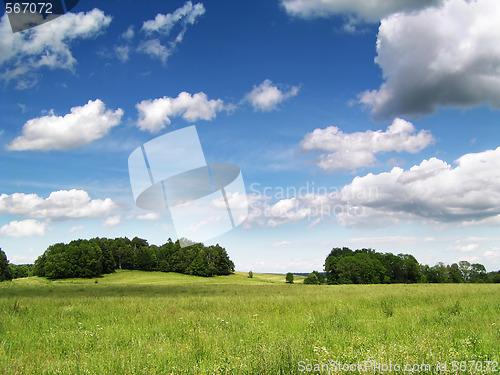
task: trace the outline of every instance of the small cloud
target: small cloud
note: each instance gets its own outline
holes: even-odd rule
[[[463,253],[467,253],[472,252],[478,249],[479,248],[479,244],[472,243],[466,244],[461,244],[457,243],[456,245],[448,247],[447,250],[452,251],[457,251]]]
[[[116,205],[109,197],[103,200],[99,199],[91,199],[88,193],[83,190],[71,189],[73,190],[63,190],[50,193],[49,197],[45,199],[35,194],[14,193],[10,195],[4,194],[0,194],[0,214],[9,215],[22,216],[35,219],[53,219],[88,218],[102,217],[108,215],[116,209]]]
[[[136,105],[139,116],[137,123],[139,129],[153,133],[157,133],[171,123],[171,118],[180,116],[187,121],[207,120],[208,121],[213,120],[220,111],[225,110],[226,107],[221,99],[216,99],[208,100],[207,95],[202,92],[192,95],[186,92],[182,92],[175,98],[167,97],[151,100],[144,100]]]
[[[44,236],[46,230],[48,226],[48,222],[41,222],[37,220],[31,219],[20,221],[12,221],[8,224],[5,225],[0,228],[0,234],[10,237],[18,238],[25,237]]]
[[[126,45],[119,45],[114,48],[115,53],[118,58],[121,62],[126,62],[129,60],[130,56],[130,47]]]
[[[14,139],[6,148],[11,151],[45,151],[56,150],[63,151],[81,147],[101,138],[108,134],[111,128],[119,124],[123,115],[123,110],[119,108],[115,111],[107,110],[105,105],[101,100],[89,101],[86,105],[71,108],[71,112],[63,116],[56,116],[52,110],[48,115],[32,119],[25,123],[22,129],[22,135]]]
[[[279,241],[281,242],[277,242],[272,245],[274,247],[288,247],[292,245],[293,245],[293,243],[288,241]]]
[[[121,220],[121,216],[119,215],[115,215],[117,216],[111,216],[107,218],[103,221],[103,226],[108,227],[114,227],[120,224]]]
[[[245,96],[245,100],[249,102],[255,110],[264,111],[270,111],[276,109],[280,103],[292,97],[297,95],[299,91],[299,87],[295,86],[286,91],[281,90],[268,79],[266,79],[259,85],[253,87],[252,91]]]
[[[137,216],[136,219],[142,221],[156,221],[161,219],[162,217],[159,213],[153,212],[149,212],[151,213],[142,214]]]
[[[68,233],[73,233],[77,231],[80,231],[84,229],[84,226],[82,225],[78,226],[75,226],[69,229]]]
[[[135,34],[134,26],[130,25],[127,30],[121,35],[121,39],[122,38],[127,41],[131,41],[134,38]]]

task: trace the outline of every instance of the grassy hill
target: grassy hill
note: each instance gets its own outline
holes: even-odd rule
[[[436,363],[447,363],[450,370],[452,361],[475,361],[486,367],[488,361],[500,361],[500,284],[345,285],[333,286],[324,285],[284,284],[284,275],[254,273],[253,280],[243,271],[229,276],[202,278],[170,273],[153,273],[137,271],[120,271],[97,279],[81,279],[50,281],[42,278],[29,278],[0,283],[0,374],[287,374],[304,373],[301,368],[337,361],[346,364],[368,361],[380,364],[429,364],[432,368],[415,371],[421,374],[436,374]],[[471,372],[447,371],[451,373],[475,373]],[[331,369],[330,373],[345,373]]]
[[[107,274],[100,278],[86,279],[66,279],[50,281],[44,278],[35,277],[16,279],[12,282],[21,285],[33,285],[50,283],[61,284],[91,284],[97,282],[105,285],[112,284],[154,285],[171,284],[232,284],[243,285],[280,284],[285,283],[285,274],[263,273],[254,273],[252,278],[248,278],[248,273],[244,272],[237,272],[228,276],[216,276],[206,278],[175,273],[154,272],[121,270],[116,270],[116,272],[111,274]],[[294,282],[301,283],[305,277],[300,275],[294,275]]]

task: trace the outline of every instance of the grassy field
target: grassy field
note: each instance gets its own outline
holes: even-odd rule
[[[323,365],[324,373],[395,373],[395,371],[337,371],[329,361],[337,361],[343,364],[372,361],[376,366],[430,364],[431,370],[412,368],[419,374],[453,373],[465,374],[480,373],[479,364],[485,369],[489,361],[500,361],[500,284],[320,286],[284,283],[284,275],[256,274],[250,280],[245,273],[207,279],[175,274],[122,271],[99,279],[52,281],[38,278],[30,278],[0,283],[0,374],[275,374],[318,373],[313,367]],[[446,370],[436,371],[436,363],[446,363]]]

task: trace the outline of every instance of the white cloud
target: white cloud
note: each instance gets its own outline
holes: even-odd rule
[[[119,215],[114,215],[116,216],[111,216],[107,218],[103,221],[103,226],[108,227],[114,227],[120,224],[121,220],[121,216]]]
[[[165,15],[158,13],[154,20],[145,21],[143,24],[142,30],[148,33],[152,33],[155,32],[169,34],[174,27],[175,26],[180,23],[187,25],[191,25],[194,24],[197,18],[205,13],[205,9],[202,3],[198,3],[193,6],[192,2],[188,0],[184,5],[173,12]]]
[[[114,50],[116,55],[121,62],[125,62],[129,60],[130,58],[130,47],[127,45],[117,45],[119,46],[115,46]]]
[[[125,32],[123,33],[122,33],[121,37],[125,40],[130,41],[134,38],[135,34],[134,26],[129,26]]]
[[[112,110],[106,110],[105,104],[98,99],[94,101],[90,101],[84,106],[71,108],[71,113],[64,116],[57,116],[52,113],[48,115],[30,120],[24,124],[22,131],[22,135],[14,139],[7,147],[8,150],[16,151],[35,150],[47,151],[52,150],[66,150],[81,147],[105,136],[111,128],[119,124],[123,115],[123,110],[119,109],[113,112]]]
[[[142,214],[137,216],[136,219],[142,221],[156,221],[161,219],[162,217],[159,213],[153,212],[149,212],[151,213]]]
[[[467,154],[458,159],[454,168],[445,162],[436,158],[432,158],[412,167],[408,171],[397,167],[388,172],[374,174],[370,173],[362,177],[355,177],[352,182],[341,189],[324,192],[314,192],[274,201],[269,198],[255,194],[249,194],[249,215],[245,224],[247,228],[254,224],[270,227],[307,220],[317,222],[327,220],[333,220],[344,226],[384,226],[396,224],[405,220],[416,220],[429,224],[456,222],[462,223],[474,221],[477,225],[482,224],[499,226],[500,221],[493,222],[489,219],[500,217],[500,147],[495,149],[473,154]],[[473,251],[472,244],[478,243],[477,238],[469,238],[466,243],[457,245],[460,251]]]
[[[135,36],[135,31],[134,26],[130,25],[127,30],[120,35],[121,42],[119,45],[115,45],[113,49],[116,57],[123,63],[127,62],[130,58],[130,56],[134,49],[137,49],[134,47],[132,47],[132,42]]]
[[[251,92],[246,95],[245,99],[250,102],[255,110],[266,111],[270,111],[274,109],[282,102],[298,94],[299,88],[300,87],[294,86],[287,91],[282,91],[268,79],[266,79],[259,86],[254,86]]]
[[[496,247],[496,246],[485,251],[483,255],[484,258],[490,260],[500,260],[500,247]]]
[[[0,195],[0,214],[20,216],[36,219],[63,219],[86,218],[91,218],[107,216],[118,207],[109,197],[103,200],[99,199],[91,199],[86,191],[73,189],[71,190],[62,190],[53,192],[45,199],[35,194],[14,193],[10,195],[4,194]]]
[[[23,32],[12,33],[7,14],[4,14],[0,21],[0,63],[0,79],[8,82],[12,80],[17,83],[16,88],[23,89],[32,87],[37,84],[38,77],[37,73],[41,68],[60,69],[72,70],[77,62],[71,53],[70,46],[71,42],[78,39],[90,39],[100,34],[110,23],[112,18],[105,15],[99,8],[85,13],[69,13],[52,21]]]
[[[272,246],[275,247],[289,247],[295,245],[295,243],[288,241],[278,241],[280,242],[273,243]]]
[[[333,216],[337,204],[341,203],[336,195],[308,193],[309,194],[299,195],[291,198],[281,199],[276,202],[272,202],[270,198],[255,194],[248,194],[249,209],[248,216],[244,223],[245,228],[251,227],[254,223],[266,227],[274,227],[286,224],[298,222],[304,220],[315,220]]]
[[[144,100],[136,105],[139,115],[137,125],[140,129],[154,133],[158,132],[171,122],[171,117],[175,117],[182,116],[186,121],[211,120],[215,118],[217,113],[225,109],[222,99],[210,100],[209,101],[205,93],[201,92],[192,95],[186,92],[182,92],[175,98],[167,97],[151,100]]]
[[[327,17],[335,15],[343,15],[352,16],[368,22],[377,22],[383,18],[391,14],[401,12],[410,12],[441,4],[445,0],[349,0],[282,0],[281,2],[287,12],[291,15],[307,18],[320,17]]]
[[[146,54],[154,58],[159,58],[164,65],[176,46],[182,42],[189,26],[193,25],[199,17],[205,13],[205,9],[202,3],[193,4],[190,0],[181,7],[177,9],[172,13],[165,14],[159,14],[152,20],[144,21],[141,31],[146,34],[149,39],[142,41],[137,50]],[[180,28],[175,37],[171,38],[170,35],[172,31],[176,26]]]
[[[0,227],[0,234],[5,236],[19,238],[23,237],[44,236],[48,225],[48,223],[32,219],[29,219],[21,221],[11,221],[10,223]]]
[[[471,252],[477,250],[479,246],[478,244],[468,244],[466,245],[462,245],[458,247],[454,248],[457,250],[461,252]]]
[[[82,225],[78,225],[80,226],[74,226],[69,229],[68,233],[73,233],[77,231],[80,231],[84,229],[84,226]]]
[[[500,36],[500,8],[497,0],[480,0],[474,1],[454,0],[444,2],[440,8],[429,8],[413,14],[398,13],[383,19],[378,34],[376,63],[381,67],[385,81],[378,90],[364,91],[359,96],[359,102],[368,107],[375,118],[389,118],[400,115],[408,115],[434,112],[439,107],[456,107],[465,108],[485,103],[495,108],[500,109],[500,43],[498,43]]]
[[[157,58],[162,61],[164,65],[171,53],[171,50],[163,45],[158,39],[151,39],[146,41],[142,42],[138,49],[138,51],[146,54],[153,58]]]
[[[465,155],[458,159],[455,168],[443,161],[436,158],[432,158],[412,167],[408,170],[394,167],[391,171],[375,175],[371,173],[363,177],[355,177],[352,183],[342,188],[342,195],[349,198],[349,204],[365,207],[370,217],[404,219],[424,219],[438,222],[465,221],[473,220],[480,221],[496,216],[500,214],[500,147],[495,150],[488,150],[483,152]]]
[[[373,165],[376,161],[375,153],[391,151],[417,153],[432,143],[434,139],[430,132],[426,130],[421,130],[417,133],[413,124],[397,117],[385,132],[381,130],[350,133],[344,133],[338,127],[332,126],[322,129],[316,129],[305,136],[301,143],[302,149],[306,151],[314,151],[329,152],[318,159],[318,166],[327,171],[349,170],[361,167]]]

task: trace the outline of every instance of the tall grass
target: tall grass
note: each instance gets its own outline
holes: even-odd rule
[[[246,273],[223,277],[205,279],[173,274],[158,274],[133,271],[110,275],[98,280],[74,280],[51,282],[44,279],[30,278],[0,284],[0,374],[298,374],[298,363],[326,363],[331,360],[347,363],[372,360],[382,363],[412,364],[478,360],[500,360],[500,285],[390,285],[314,286],[284,283],[284,275],[256,275],[249,280]]]

